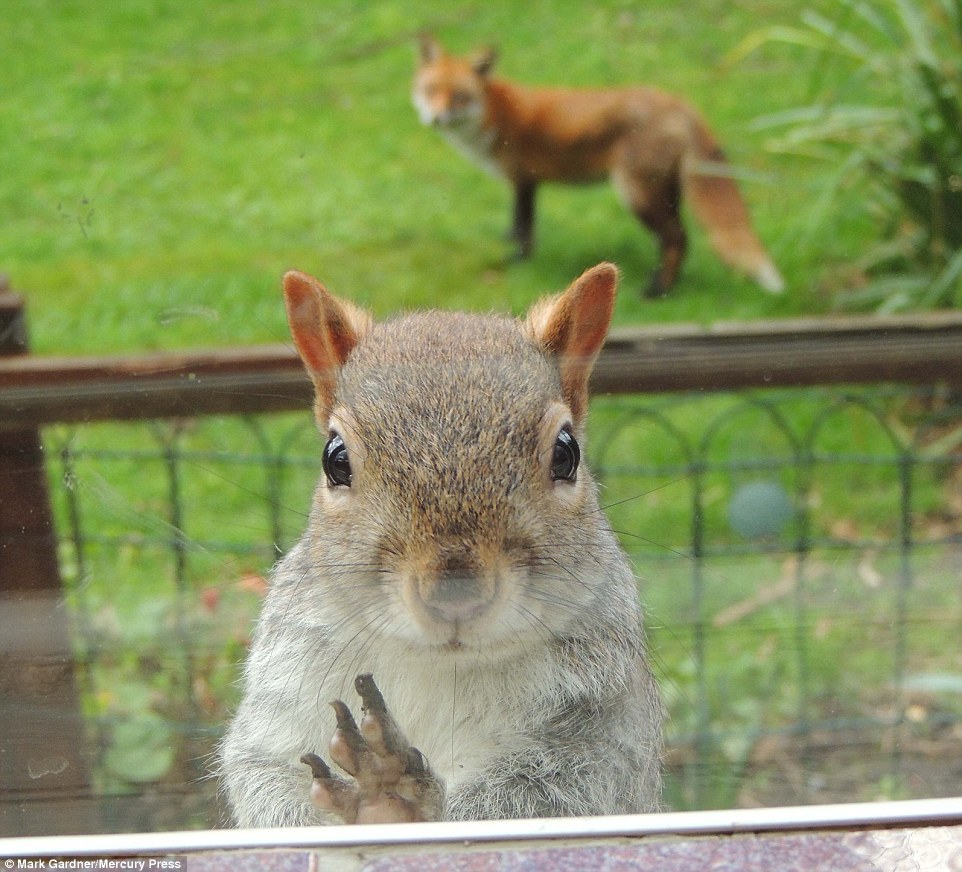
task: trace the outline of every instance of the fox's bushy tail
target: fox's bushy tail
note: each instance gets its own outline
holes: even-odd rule
[[[747,207],[732,174],[732,170],[715,138],[702,120],[696,117],[693,124],[693,148],[686,158],[685,179],[685,193],[696,217],[705,228],[714,249],[726,263],[753,279],[763,290],[774,294],[781,293],[785,286],[783,278],[753,229]]]

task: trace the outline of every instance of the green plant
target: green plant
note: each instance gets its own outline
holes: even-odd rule
[[[830,158],[838,168],[822,201],[823,211],[842,187],[865,188],[867,202],[883,223],[883,240],[869,249],[856,265],[867,278],[863,286],[840,297],[843,305],[875,305],[881,312],[962,304],[962,1],[954,0],[841,0],[834,19],[810,9],[802,13],[800,27],[771,26],[755,31],[731,52],[728,60],[737,60],[768,42],[788,42],[817,53],[818,69],[823,71],[835,61],[851,69],[848,77],[833,75],[833,87],[814,82],[821,92],[815,103],[757,119],[757,126],[781,131],[772,145],[778,150]],[[845,100],[849,93],[857,94],[853,103]],[[877,95],[865,102],[866,94]]]

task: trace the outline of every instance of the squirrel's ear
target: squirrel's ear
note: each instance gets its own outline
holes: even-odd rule
[[[371,320],[368,314],[352,304],[334,297],[317,279],[298,271],[290,271],[283,277],[283,287],[290,329],[296,347],[315,388],[315,416],[321,428],[326,428],[333,403],[337,373],[357,344],[370,328]]]
[[[561,294],[543,299],[534,305],[528,313],[526,324],[526,332],[546,353],[555,358],[560,371],[563,395],[576,421],[580,421],[587,406],[587,382],[595,360],[604,342],[612,316],[619,273],[617,267],[609,263],[602,263],[586,271]]]

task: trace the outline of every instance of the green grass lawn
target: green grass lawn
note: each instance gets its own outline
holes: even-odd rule
[[[3,134],[0,179],[0,268],[29,299],[33,348],[42,353],[101,353],[286,339],[278,277],[291,266],[314,272],[338,292],[359,299],[380,314],[424,305],[520,311],[538,294],[563,287],[578,271],[604,258],[619,262],[626,277],[616,316],[619,324],[785,316],[823,311],[831,305],[832,268],[857,255],[873,231],[855,192],[821,216],[815,202],[831,167],[769,153],[752,119],[805,100],[832,75],[800,51],[772,45],[729,67],[722,57],[760,23],[795,22],[802,5],[767,2],[677,4],[661,0],[638,7],[621,2],[528,4],[520,16],[515,4],[241,2],[101,4],[87,0],[9,0],[0,45],[6,67],[0,100]],[[408,98],[418,30],[431,29],[457,51],[488,43],[500,45],[502,74],[530,82],[607,85],[649,82],[685,95],[704,111],[737,167],[758,228],[788,280],[789,292],[771,299],[720,266],[697,228],[682,284],[671,299],[649,304],[636,296],[655,260],[654,244],[606,187],[544,190],[538,224],[540,247],[531,263],[507,263],[508,189],[468,163],[433,132],[419,126]]]

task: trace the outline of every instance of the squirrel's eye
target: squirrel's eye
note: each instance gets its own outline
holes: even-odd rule
[[[551,466],[551,477],[553,481],[566,481],[575,482],[577,475],[577,471],[580,460],[580,447],[567,424],[559,433],[553,451]]]
[[[348,451],[341,436],[336,433],[332,433],[323,451],[322,464],[329,486],[334,487],[351,487],[352,473]]]

